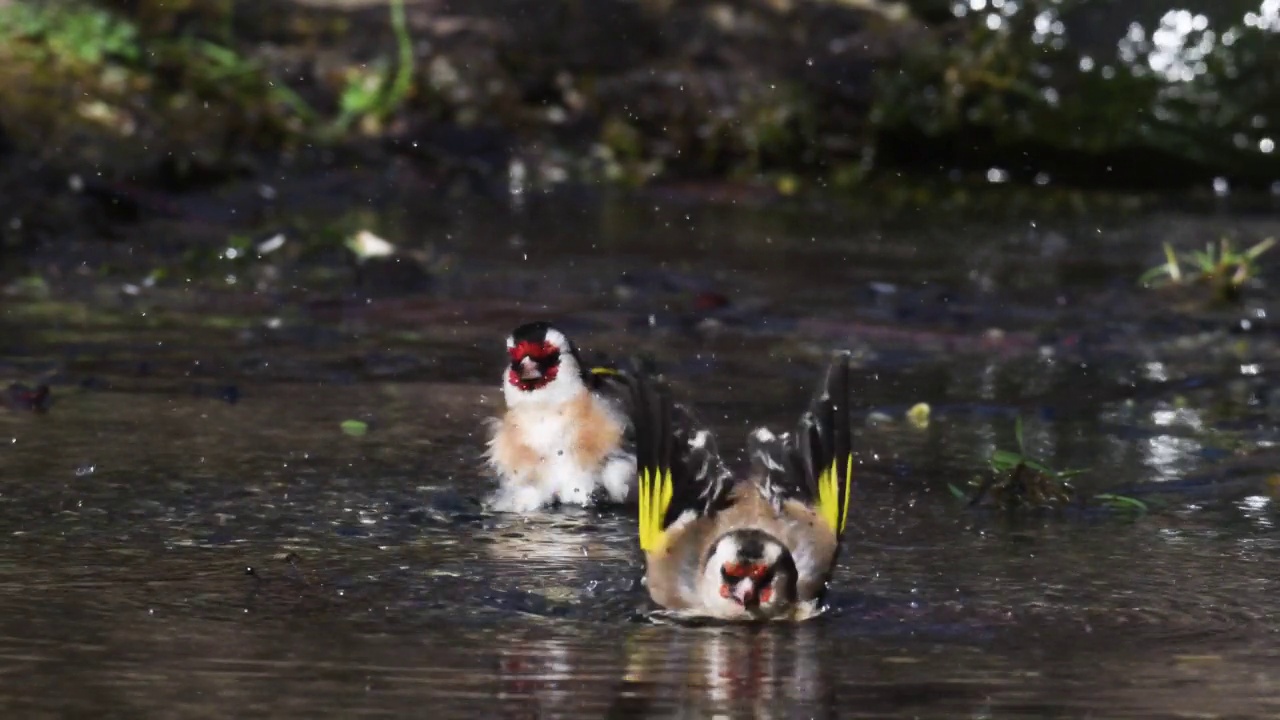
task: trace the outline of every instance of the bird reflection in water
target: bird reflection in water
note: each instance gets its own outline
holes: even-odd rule
[[[623,678],[608,716],[615,718],[686,716],[735,718],[835,717],[833,687],[827,670],[819,660],[819,626],[800,627],[785,625],[691,628],[645,627],[633,631],[626,640],[626,664]]]

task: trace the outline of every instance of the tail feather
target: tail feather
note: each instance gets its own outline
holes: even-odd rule
[[[787,498],[794,498],[815,507],[835,535],[842,533],[847,520],[852,480],[852,435],[849,411],[850,393],[849,353],[838,353],[826,371],[823,384],[817,391],[801,418],[795,432],[776,436],[766,428],[758,428],[749,434],[747,451],[752,465],[752,474],[768,498],[778,506]]]
[[[849,355],[845,353],[828,372],[825,405],[830,431],[829,444],[830,454],[823,457],[824,462],[826,491],[821,484],[819,488],[824,510],[827,506],[825,499],[829,496],[833,504],[828,520],[832,521],[837,533],[842,533],[846,525],[852,484],[852,435],[850,413],[850,378]]]
[[[852,484],[852,435],[849,409],[850,393],[850,379],[849,353],[841,352],[827,369],[823,386],[815,396],[808,410],[801,418],[796,438],[799,454],[800,473],[806,480],[821,515],[837,535],[842,533],[846,524]]]

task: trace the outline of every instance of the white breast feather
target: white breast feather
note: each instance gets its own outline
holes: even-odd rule
[[[503,387],[508,399],[508,413],[502,422],[509,427],[514,425],[522,443],[528,446],[543,461],[526,473],[519,473],[524,469],[502,467],[491,459],[491,464],[499,476],[500,488],[489,504],[495,509],[512,512],[529,512],[558,501],[565,504],[589,505],[595,488],[603,487],[611,499],[618,503],[625,500],[634,481],[636,464],[633,457],[617,458],[596,467],[580,465],[573,450],[580,428],[574,426],[578,420],[566,411],[578,394],[588,392],[580,383],[562,383],[562,377],[536,393],[524,393],[509,385]],[[622,424],[618,410],[601,398],[591,395],[591,402],[613,422]],[[561,367],[563,372],[577,368]]]

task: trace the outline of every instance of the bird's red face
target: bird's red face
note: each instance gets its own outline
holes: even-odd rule
[[[742,563],[730,561],[721,565],[721,576],[723,581],[720,588],[721,597],[734,600],[748,609],[761,605],[768,605],[773,599],[773,588],[771,584],[773,573],[772,565],[761,563]]]
[[[545,340],[540,342],[524,340],[514,343],[509,347],[510,367],[507,376],[509,384],[523,391],[528,392],[539,389],[554,381],[559,371],[561,350],[555,345]]]
[[[769,618],[785,614],[797,601],[797,571],[792,553],[776,538],[760,529],[733,529],[714,542],[704,563],[698,592],[700,600],[712,615],[724,618]]]

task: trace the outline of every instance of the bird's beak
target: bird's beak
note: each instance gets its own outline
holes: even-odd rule
[[[734,589],[733,594],[734,598],[744,607],[752,607],[758,604],[758,595],[754,581],[749,578],[745,578],[738,582]]]
[[[526,356],[515,364],[516,371],[521,380],[536,380],[542,378],[542,373],[535,362],[530,357]]]

